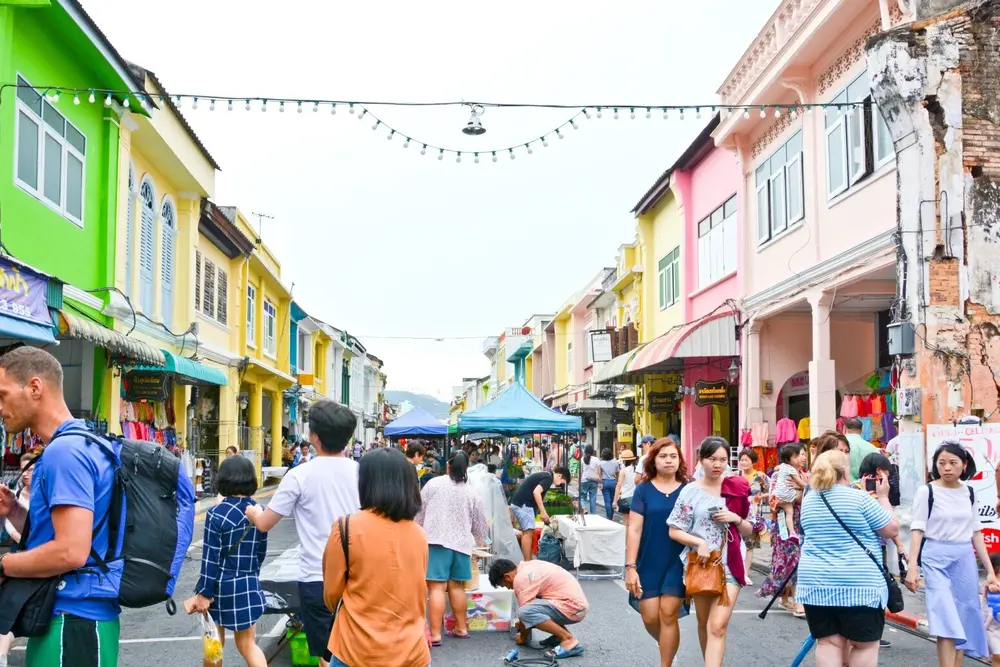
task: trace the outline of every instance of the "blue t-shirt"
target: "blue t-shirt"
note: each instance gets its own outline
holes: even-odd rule
[[[87,430],[84,420],[70,419],[59,426],[34,469],[32,480],[32,497],[29,510],[30,529],[26,547],[30,550],[55,539],[50,508],[65,506],[79,507],[92,511],[95,527],[108,512],[113,490],[114,471],[110,461],[97,443],[91,443],[81,436],[58,437],[60,433],[70,430]],[[121,612],[115,597],[93,598],[98,576],[85,574],[74,575],[63,578],[56,595],[54,614],[67,613],[91,620],[103,621],[116,619]],[[109,531],[107,520],[93,538],[92,545],[95,551],[103,556],[107,551]],[[88,566],[93,564],[88,557]]]
[[[882,572],[831,514],[818,491],[804,496],[801,509],[801,526],[804,534],[797,578],[796,600],[804,605],[854,607],[886,607],[888,591]],[[892,516],[869,493],[853,488],[840,485],[822,493],[840,518],[877,559],[881,557],[880,539],[875,532],[892,522]]]

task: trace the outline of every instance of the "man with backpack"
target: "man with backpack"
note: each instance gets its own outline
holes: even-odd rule
[[[47,580],[56,588],[53,616],[36,624],[39,635],[28,638],[26,661],[28,665],[72,665],[76,667],[116,667],[118,663],[120,611],[117,582],[99,572],[94,555],[109,552],[110,523],[106,520],[116,488],[114,461],[82,435],[62,433],[86,430],[84,421],[73,418],[63,398],[63,372],[59,361],[45,350],[22,346],[0,357],[0,414],[9,433],[31,429],[47,446],[33,468],[31,510],[23,511],[8,488],[0,488],[0,517],[6,517],[19,530],[26,532],[25,550],[0,556],[0,580],[32,580],[43,586]],[[24,601],[12,601],[6,596],[13,588],[6,585],[0,588],[0,604],[6,608]]]

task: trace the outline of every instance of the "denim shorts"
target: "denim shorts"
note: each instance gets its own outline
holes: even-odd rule
[[[535,516],[536,516],[534,508],[513,505],[511,506],[518,524],[518,528],[522,531],[530,530],[534,530],[536,526]]]
[[[449,581],[464,582],[471,581],[472,577],[471,556],[439,545],[429,545],[429,553],[426,580],[434,582],[445,582]]]
[[[553,604],[545,600],[537,599],[519,608],[518,613],[518,618],[523,625],[527,628],[533,628],[540,624],[550,620],[563,627],[580,622],[577,620],[572,620],[567,617]]]

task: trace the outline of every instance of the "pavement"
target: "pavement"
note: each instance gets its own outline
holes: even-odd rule
[[[568,662],[577,667],[606,667],[610,665],[659,665],[656,644],[644,631],[638,614],[629,607],[623,581],[581,581],[591,607],[589,616],[573,629],[586,648],[585,654]],[[200,620],[182,614],[170,617],[161,605],[145,609],[123,611],[120,667],[150,667],[200,665],[201,645]],[[757,617],[765,602],[746,589],[740,597],[729,629],[726,665],[737,667],[765,667],[790,665],[807,633],[806,624],[782,609],[773,609],[763,621]],[[434,667],[472,667],[502,665],[502,658],[514,645],[509,633],[474,633],[472,640],[448,640],[432,653]],[[924,667],[935,662],[933,641],[903,630],[888,626],[885,636],[894,646],[880,652],[880,667]],[[685,667],[701,664],[695,617],[681,619],[681,646],[675,665]],[[269,535],[268,561],[298,544],[293,520],[285,518]],[[200,542],[194,543],[183,566],[177,586],[178,604],[192,591],[199,573]],[[270,658],[285,629],[285,617],[263,616],[258,627],[259,643]],[[228,641],[224,667],[242,667],[246,665]],[[10,666],[25,667],[23,643],[18,641],[10,657]],[[205,512],[215,499],[206,499],[199,508],[195,535],[200,539]],[[287,648],[276,655],[270,664],[276,667],[292,667]],[[537,653],[522,649],[521,658],[537,657]],[[265,489],[257,497],[268,497],[274,489]],[[983,664],[967,659],[965,665]],[[812,657],[803,664],[814,665]],[[755,574],[758,584],[763,575]]]

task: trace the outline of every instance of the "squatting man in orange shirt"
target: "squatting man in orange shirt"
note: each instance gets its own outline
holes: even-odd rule
[[[578,656],[584,652],[584,648],[566,626],[578,623],[586,616],[589,606],[579,582],[568,572],[559,566],[540,560],[524,561],[518,565],[507,559],[497,559],[491,566],[489,576],[491,586],[513,589],[519,607],[517,626],[519,633],[514,640],[520,645],[526,645],[530,640],[532,627],[551,634],[542,644],[553,649],[545,653],[547,657],[561,659]]]

